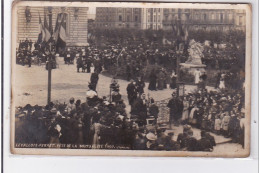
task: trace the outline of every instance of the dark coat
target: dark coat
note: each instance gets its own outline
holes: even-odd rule
[[[156,117],[154,118],[158,118],[159,109],[157,105],[154,104],[150,106],[149,111],[150,115]]]
[[[144,81],[140,80],[137,80],[136,83],[137,92],[140,94],[144,93],[144,89],[145,85]]]
[[[98,82],[99,78],[98,73],[92,73],[91,76],[90,81],[92,84],[96,84]]]
[[[152,72],[149,77],[150,82],[149,85],[148,89],[151,90],[156,90],[156,86],[157,78],[156,74],[153,72]]]
[[[82,58],[78,58],[77,61],[77,68],[81,68],[83,65],[83,63]]]
[[[177,120],[181,118],[183,109],[183,103],[180,99],[176,98],[172,98],[169,102],[167,106],[168,107],[170,108],[170,117],[174,119],[175,120]]]
[[[132,105],[134,101],[137,97],[137,91],[135,85],[133,83],[129,83],[131,84],[128,84],[127,88],[127,92],[128,96],[129,104]]]
[[[139,98],[137,98],[134,102],[132,107],[131,114],[136,115],[137,115],[139,119],[145,121],[147,114],[147,107],[145,103],[143,103],[143,100]]]

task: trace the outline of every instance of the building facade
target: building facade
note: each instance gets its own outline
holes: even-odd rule
[[[148,8],[146,9],[142,9],[141,18],[141,29],[150,29],[157,30],[162,29],[163,25],[162,26],[163,18],[163,8]]]
[[[96,27],[107,27],[126,28],[134,28],[141,29],[141,8],[119,8],[97,7],[96,10],[96,18],[95,23]]]
[[[66,42],[66,46],[84,46],[88,45],[87,37],[88,35],[88,17],[87,13],[89,8],[83,7],[85,8],[71,7],[19,7],[18,12],[18,19],[17,28],[18,26],[17,43],[21,40],[25,40],[27,39],[36,42],[38,38],[38,35],[40,31],[39,18],[41,18],[41,22],[44,23],[44,14],[46,14],[46,19],[49,26],[49,15],[51,12],[52,16],[51,25],[54,32],[57,19],[57,16],[62,13],[65,14],[64,22],[65,22]],[[28,16],[30,16],[30,20],[28,20]],[[62,21],[57,21],[60,22]]]
[[[163,10],[160,8],[150,8],[146,9],[142,8],[117,8],[97,7],[96,10],[96,18],[95,23],[96,27],[107,27],[126,28],[147,29],[155,29],[153,30],[161,29],[162,27]]]
[[[166,8],[114,8],[100,7],[96,9],[96,19],[95,23],[97,27],[105,27],[128,28],[147,29],[160,30],[158,29],[168,30],[172,29],[172,24],[178,19],[180,19],[182,24],[187,25],[189,29],[196,30],[200,29],[207,30],[219,30],[226,31],[230,29],[237,29],[245,31],[246,22],[246,15],[244,10],[224,9],[180,9],[174,8],[170,9]]]
[[[245,31],[246,21],[246,15],[244,10],[224,9],[164,9],[163,28],[164,30],[168,30],[171,29],[171,26],[174,21],[178,19],[178,16],[180,16],[180,19],[183,25],[187,25],[190,30],[208,30],[206,31],[214,30],[218,30],[227,31],[231,29],[236,29]]]

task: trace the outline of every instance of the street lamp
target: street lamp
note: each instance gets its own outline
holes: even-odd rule
[[[55,64],[54,65],[55,61],[56,48],[56,44],[55,41],[52,36],[49,41],[50,42],[47,42],[45,49],[45,53],[47,56],[46,68],[48,71],[48,88],[47,99],[47,103],[48,105],[51,101],[51,72]]]

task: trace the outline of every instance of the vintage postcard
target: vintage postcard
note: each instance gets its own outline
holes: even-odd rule
[[[11,123],[11,153],[16,154],[51,155],[141,156],[187,156],[210,157],[248,157],[250,153],[251,43],[251,4],[166,3],[81,2],[38,2],[18,1],[13,3],[12,14],[12,44]]]

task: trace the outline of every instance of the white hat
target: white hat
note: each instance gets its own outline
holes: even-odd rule
[[[111,104],[107,101],[104,101],[105,106],[106,105],[107,105]]]
[[[97,94],[95,91],[92,90],[90,90],[86,92],[86,97],[88,98],[92,98],[98,95]]]
[[[153,141],[157,139],[157,136],[154,134],[150,132],[146,135],[146,137],[147,139]]]

